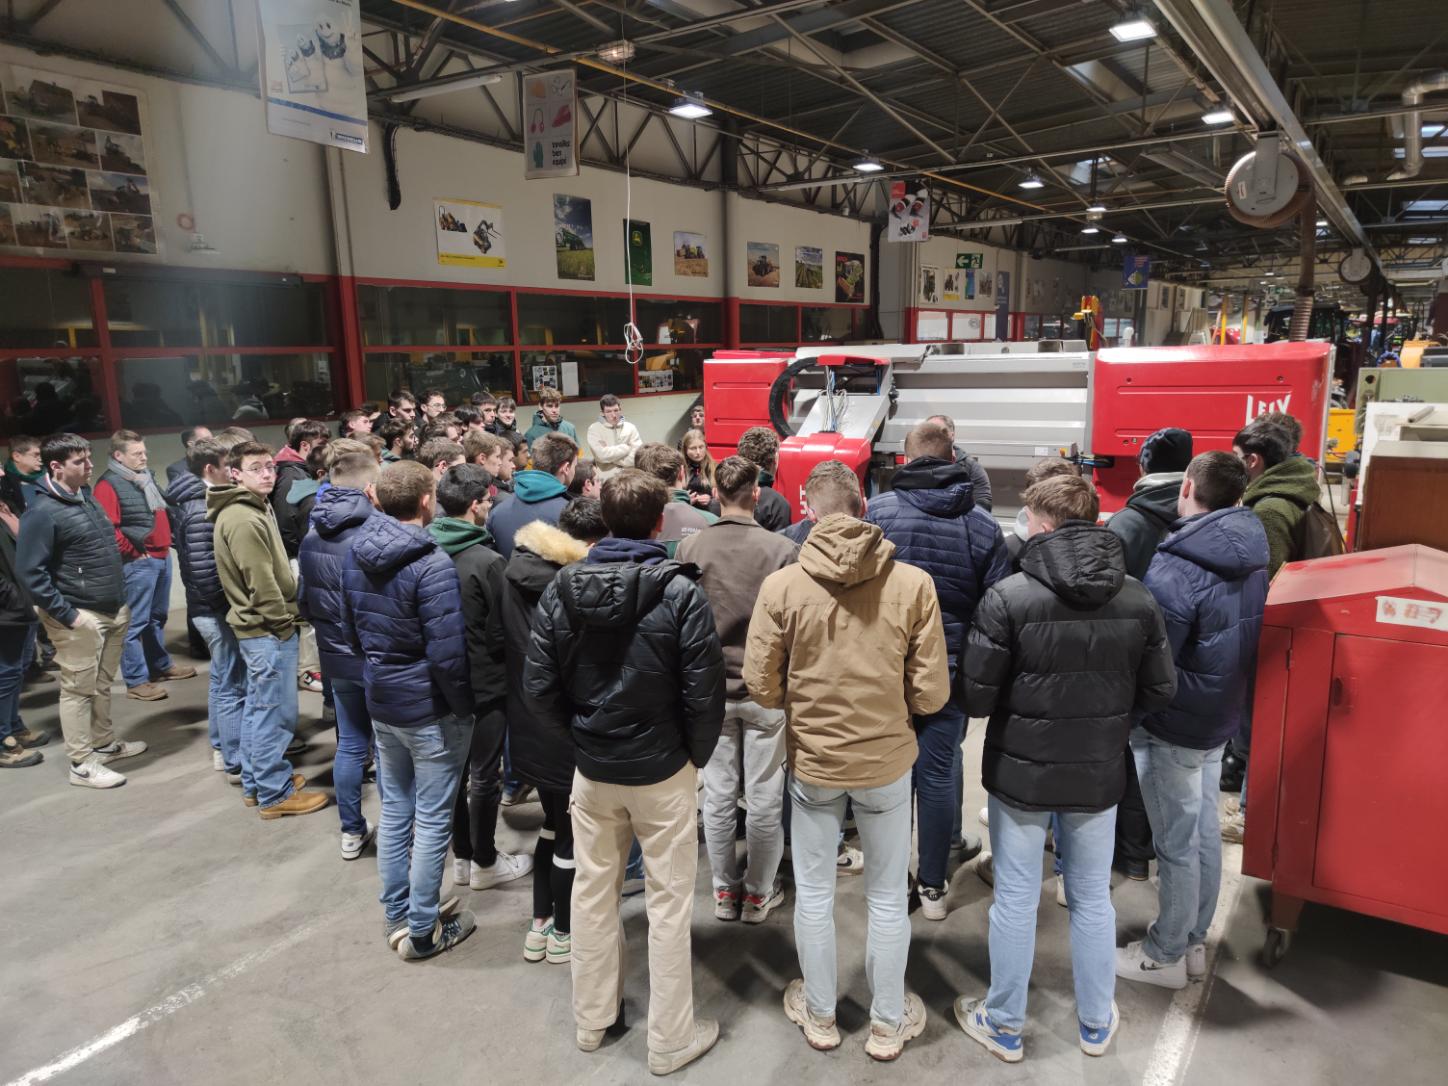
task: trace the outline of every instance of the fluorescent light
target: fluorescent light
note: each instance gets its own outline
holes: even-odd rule
[[[1232,111],[1228,109],[1212,110],[1204,114],[1201,119],[1204,124],[1211,125],[1219,125],[1231,123],[1234,119]]]
[[[855,171],[863,173],[873,173],[882,171],[884,167],[881,163],[869,156],[868,152],[865,152],[864,156],[859,160],[853,163],[852,167]]]
[[[1329,222],[1326,218],[1316,220],[1316,228],[1325,228],[1329,226]]]
[[[1153,38],[1158,34],[1155,27],[1138,12],[1133,11],[1127,14],[1122,21],[1110,27],[1110,33],[1119,41],[1126,42],[1143,40]]]
[[[1098,201],[1094,201],[1085,209],[1087,213],[1096,214],[1105,213],[1107,210],[1106,206]]]
[[[1117,234],[1110,239],[1113,244],[1125,244],[1128,240],[1123,234]]]
[[[695,97],[685,95],[675,100],[669,111],[672,115],[689,120],[697,120],[711,115],[713,111]]]
[[[1089,225],[1082,228],[1081,233],[1085,235],[1093,235],[1099,233],[1099,228],[1093,225]]]
[[[386,95],[388,100],[395,103],[401,103],[425,98],[500,83],[502,76],[493,72],[492,74],[480,74],[466,79],[404,89]]]
[[[1023,189],[1040,189],[1044,187],[1044,182],[1033,172],[1029,172],[1019,183],[1019,187]]]

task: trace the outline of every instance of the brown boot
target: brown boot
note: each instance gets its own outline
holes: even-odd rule
[[[127,692],[128,698],[146,701],[156,701],[168,698],[168,692],[158,684],[153,682],[148,682],[129,688]]]
[[[51,741],[51,736],[48,732],[44,732],[28,728],[22,728],[11,735],[22,747],[29,749],[47,745]]]
[[[301,815],[318,811],[328,804],[328,797],[323,793],[298,790],[289,795],[286,800],[260,811],[260,817],[264,820],[276,819],[291,815]]]
[[[13,737],[6,737],[0,744],[0,768],[17,768],[26,767],[38,764],[43,760],[43,755],[38,751],[27,750]]]
[[[173,665],[171,668],[157,676],[155,681],[168,681],[186,679],[194,677],[198,674],[197,669],[189,666]]]

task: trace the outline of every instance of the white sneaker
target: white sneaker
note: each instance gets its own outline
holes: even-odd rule
[[[1245,830],[1244,812],[1239,809],[1236,813],[1222,820],[1220,824],[1220,835],[1223,842],[1239,844],[1243,843]]]
[[[982,852],[976,860],[975,869],[978,876],[988,885],[993,887],[994,883],[993,862],[993,853],[987,850]]]
[[[100,789],[109,789],[119,787],[125,784],[127,779],[121,774],[106,768],[103,758],[99,752],[94,752],[79,764],[72,764],[69,775],[69,781],[72,785]]]
[[[864,868],[863,854],[861,850],[852,846],[843,846],[839,851],[837,857],[837,875],[853,875],[862,873]]]
[[[1069,908],[1068,898],[1067,898],[1064,875],[1061,875],[1056,877],[1055,898],[1056,902],[1059,906]]]
[[[100,756],[102,763],[107,764],[115,761],[140,755],[148,749],[148,744],[142,741],[114,741],[107,746],[94,749],[93,754]]]
[[[212,770],[220,772],[224,772],[226,767],[222,753],[219,749],[213,749],[212,756]]]
[[[1136,941],[1116,950],[1116,973],[1118,977],[1175,990],[1183,989],[1187,983],[1186,963],[1181,959],[1174,963],[1167,964],[1158,962],[1145,954],[1142,941]]]
[[[919,887],[919,897],[922,915],[928,920],[937,921],[945,920],[949,912],[946,900],[948,885],[948,881],[946,886],[938,889],[923,885]]]
[[[455,858],[453,862],[453,881],[455,886],[465,886],[469,884],[471,863],[468,859]]]
[[[988,827],[989,825],[989,807],[982,807],[979,812],[978,819],[981,825]]]
[[[341,853],[344,860],[349,861],[358,859],[366,847],[373,839],[376,833],[376,827],[364,822],[364,830],[359,834],[349,833],[344,831],[341,835]]]
[[[471,862],[468,884],[473,890],[485,890],[523,877],[531,873],[533,866],[533,858],[525,854],[511,854],[499,852],[495,861],[491,866],[483,867]]]
[[[1207,971],[1206,948],[1204,944],[1193,944],[1188,947],[1184,960],[1187,977],[1193,980],[1203,979],[1206,975]]]

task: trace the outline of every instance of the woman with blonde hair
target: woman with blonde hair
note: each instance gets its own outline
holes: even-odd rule
[[[709,510],[717,515],[717,506],[714,501],[713,494],[715,475],[715,464],[709,452],[703,431],[699,429],[689,429],[679,442],[679,451],[685,456],[686,488],[693,506]]]

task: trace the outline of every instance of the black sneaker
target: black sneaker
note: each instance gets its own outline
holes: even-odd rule
[[[405,961],[418,961],[425,960],[451,949],[469,937],[477,928],[473,912],[463,911],[448,919],[438,921],[434,928],[430,944],[420,947],[411,935],[402,939],[398,947],[399,956]]]

